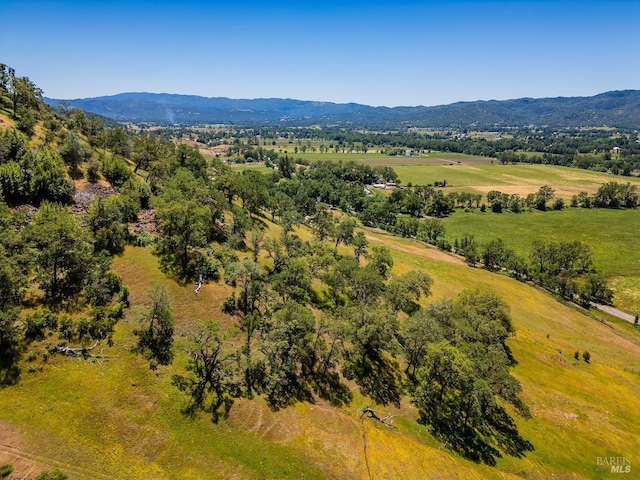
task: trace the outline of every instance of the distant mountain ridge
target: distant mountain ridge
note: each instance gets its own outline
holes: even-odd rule
[[[535,125],[557,127],[611,127],[638,128],[640,124],[640,89],[608,92],[589,97],[523,98],[510,100],[461,102],[433,107],[376,107],[354,103],[335,103],[272,98],[236,99],[160,93],[125,93],[109,96],[68,100],[44,99],[53,106],[63,101],[73,107],[105,116],[121,122],[168,124],[271,124],[275,123],[304,125],[323,124],[339,124],[375,127],[408,126],[442,128],[487,128]]]

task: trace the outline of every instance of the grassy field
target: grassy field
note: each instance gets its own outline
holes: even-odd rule
[[[265,166],[264,162],[250,162],[252,163],[239,164],[235,164],[231,165],[231,169],[238,171],[246,170],[248,169],[255,170],[263,174],[269,174],[274,172],[274,169]]]
[[[618,307],[631,313],[640,312],[640,250],[638,235],[640,228],[640,210],[580,209],[572,209],[560,211],[512,213],[500,214],[458,211],[444,220],[448,239],[452,242],[466,233],[473,234],[482,245],[495,238],[501,238],[520,255],[528,257],[534,240],[554,241],[570,241],[577,240],[589,245],[593,250],[596,269],[611,279],[611,285],[615,292],[614,302]]]
[[[447,190],[451,189],[457,191],[471,191],[485,194],[491,190],[499,190],[505,193],[518,194],[524,197],[530,193],[534,193],[543,185],[548,185],[555,189],[556,196],[567,199],[583,191],[592,194],[596,193],[601,184],[611,181],[624,182],[628,181],[640,186],[640,178],[614,176],[603,173],[566,167],[546,165],[503,165],[479,162],[479,163],[444,165],[392,165],[404,185],[410,182],[419,185],[424,185],[438,181],[447,180]]]
[[[567,167],[548,165],[501,165],[491,158],[444,152],[436,152],[414,157],[386,156],[375,153],[324,153],[300,153],[292,156],[312,161],[319,160],[347,161],[351,160],[365,163],[374,166],[390,166],[395,170],[403,184],[426,185],[438,181],[447,180],[446,192],[455,191],[465,191],[485,194],[493,189],[512,194],[518,194],[524,197],[530,193],[536,193],[541,185],[548,185],[554,188],[556,196],[567,200],[581,192],[595,194],[603,183],[614,181],[622,183],[628,182],[640,186],[640,178],[615,176],[603,173]],[[234,168],[255,168],[266,172],[262,164],[245,164]]]
[[[224,284],[207,284],[196,297],[192,285],[182,286],[165,277],[148,249],[129,247],[114,265],[132,291],[131,308],[117,326],[113,347],[102,350],[108,358],[93,361],[52,357],[45,363],[40,357],[26,365],[20,385],[3,389],[0,394],[0,463],[29,463],[31,469],[57,466],[74,478],[151,479],[249,478],[412,479],[434,478],[491,479],[605,478],[595,471],[597,456],[626,456],[635,466],[640,445],[640,337],[629,324],[604,325],[560,304],[542,292],[506,277],[467,267],[458,258],[420,244],[367,229],[369,241],[392,249],[396,273],[422,268],[434,278],[433,298],[452,298],[464,288],[488,289],[499,294],[510,304],[517,334],[508,342],[519,363],[513,372],[523,384],[523,396],[534,416],[532,420],[517,419],[521,432],[536,448],[524,458],[500,458],[495,468],[469,462],[442,448],[416,420],[416,410],[405,400],[401,409],[389,409],[396,417],[397,430],[361,420],[360,409],[371,401],[357,396],[349,407],[335,408],[323,403],[299,405],[273,413],[260,399],[236,402],[227,421],[215,425],[204,415],[192,420],[179,413],[185,399],[170,384],[171,375],[183,368],[184,355],[172,366],[150,371],[147,361],[132,352],[135,321],[147,302],[145,292],[154,281],[167,284],[175,305],[177,350],[183,351],[185,335],[208,318],[217,318],[228,328],[232,319],[220,313],[220,303],[230,292]],[[575,350],[591,352],[591,365],[572,359]]]

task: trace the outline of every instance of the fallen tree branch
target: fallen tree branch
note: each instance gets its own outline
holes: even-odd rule
[[[89,351],[93,349],[97,346],[99,342],[97,341],[90,347],[76,347],[64,346],[58,345],[53,347],[50,351],[53,353],[61,353],[70,356],[84,356]]]
[[[367,416],[376,420],[381,423],[390,428],[396,428],[391,422],[396,415],[387,414],[385,417],[380,417],[376,412],[376,411],[369,407],[365,407],[362,412],[361,418],[367,415]]]

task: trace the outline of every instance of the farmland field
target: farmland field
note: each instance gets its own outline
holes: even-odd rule
[[[626,177],[614,176],[603,173],[567,167],[544,165],[504,165],[485,163],[471,164],[435,165],[431,166],[393,165],[389,163],[397,173],[403,184],[410,182],[416,185],[424,185],[443,180],[447,180],[447,190],[460,191],[471,191],[485,194],[491,190],[499,190],[505,193],[514,194],[525,196],[530,193],[534,193],[543,185],[548,185],[555,189],[556,196],[567,199],[583,191],[592,194],[596,193],[601,184],[611,181],[624,182],[630,182],[640,186],[640,179],[636,177]]]
[[[631,313],[640,311],[639,291],[636,287],[640,284],[640,243],[638,237],[640,230],[640,210],[580,209],[567,209],[562,211],[511,213],[500,214],[458,211],[444,220],[447,232],[447,238],[452,242],[466,233],[473,234],[481,244],[500,237],[521,256],[528,256],[531,249],[532,242],[536,240],[555,241],[569,241],[578,240],[590,246],[593,250],[596,268],[612,280],[612,286],[616,293],[613,303]]]
[[[603,183],[614,181],[621,183],[628,182],[640,186],[640,178],[615,176],[605,173],[562,166],[521,164],[517,165],[501,165],[494,159],[450,152],[434,152],[417,156],[390,156],[371,151],[367,153],[294,153],[288,149],[288,156],[309,161],[355,161],[374,166],[390,166],[395,170],[402,184],[426,185],[439,181],[447,180],[447,191],[465,191],[485,194],[492,190],[497,190],[510,194],[518,194],[523,197],[538,190],[541,185],[548,185],[554,188],[556,196],[567,200],[581,192],[595,194]],[[243,168],[258,168],[264,172],[263,164],[246,164]]]

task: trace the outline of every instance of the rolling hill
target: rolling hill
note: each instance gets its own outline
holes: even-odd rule
[[[110,96],[69,100],[45,99],[53,107],[63,101],[72,106],[124,122],[149,122],[159,124],[200,124],[211,123],[234,124],[292,124],[301,125],[324,124],[342,124],[356,126],[383,127],[413,126],[439,128],[495,128],[534,125],[554,127],[609,127],[632,128],[640,123],[640,89],[609,92],[590,97],[527,98],[499,101],[460,102],[447,105],[428,107],[375,107],[353,103],[343,104],[285,99],[235,99],[159,93],[126,93]]]

